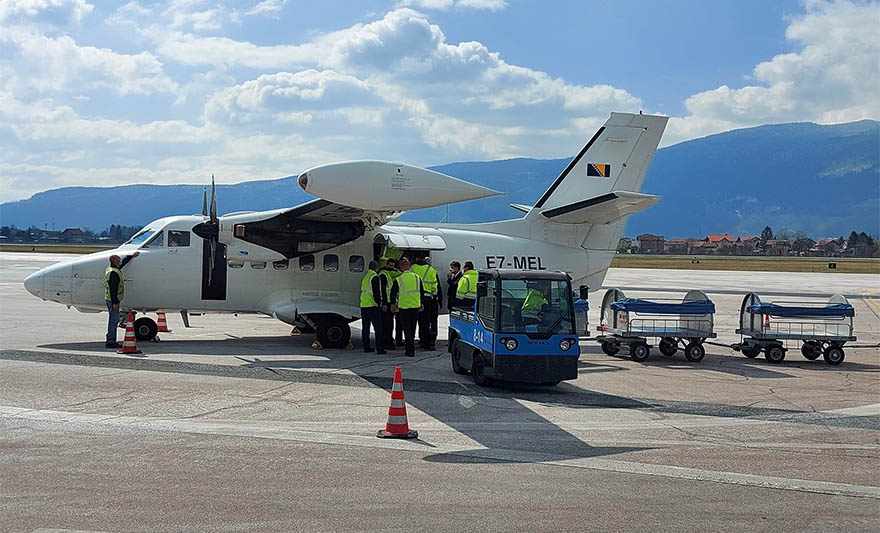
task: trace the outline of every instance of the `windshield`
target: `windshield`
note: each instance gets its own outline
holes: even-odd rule
[[[503,333],[537,333],[545,335],[560,334],[574,334],[570,304],[570,287],[568,282],[563,280],[501,280],[501,318],[499,331]]]
[[[128,245],[139,245],[145,242],[154,235],[156,231],[155,229],[145,228],[136,233],[129,241],[123,244]]]

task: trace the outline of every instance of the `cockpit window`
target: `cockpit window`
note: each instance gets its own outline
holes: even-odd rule
[[[145,242],[154,235],[155,231],[156,230],[152,229],[144,228],[133,236],[130,240],[124,244],[139,245]]]
[[[168,230],[168,247],[186,247],[190,246],[190,231],[174,230]]]
[[[143,248],[159,248],[164,247],[164,235],[162,231],[158,231],[154,236],[154,237],[147,241]]]

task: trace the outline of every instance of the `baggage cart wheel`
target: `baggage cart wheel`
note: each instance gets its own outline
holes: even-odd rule
[[[658,346],[659,350],[663,355],[668,356],[673,356],[677,352],[678,348],[678,344],[676,340],[669,337],[664,337],[660,342]]]
[[[761,345],[755,345],[753,346],[744,346],[740,349],[744,356],[751,359],[757,357],[761,352]]]
[[[475,354],[471,372],[475,384],[482,387],[488,387],[493,384],[493,380],[485,375],[485,363],[483,360],[482,354]]]
[[[453,372],[460,375],[465,375],[469,372],[465,368],[461,366],[460,362],[461,356],[461,349],[459,340],[455,339],[452,344],[451,351],[451,361]]]
[[[776,364],[780,363],[784,360],[785,356],[785,352],[784,348],[780,345],[773,345],[765,347],[765,358],[768,362]]]
[[[650,348],[646,343],[642,342],[637,342],[630,345],[630,356],[632,360],[637,362],[641,362],[645,361],[648,357],[650,352]]]
[[[619,345],[613,343],[608,341],[603,341],[601,344],[602,351],[607,355],[613,356],[618,353],[620,348]]]
[[[822,348],[820,343],[816,341],[805,341],[801,348],[802,354],[806,359],[810,360],[814,360],[818,358],[822,353]]]
[[[693,362],[698,362],[702,360],[705,354],[705,349],[700,343],[694,342],[690,342],[685,348],[685,356],[688,361]]]
[[[824,350],[824,358],[826,362],[830,365],[835,366],[840,365],[844,360],[845,354],[842,348],[838,346],[830,345]]]

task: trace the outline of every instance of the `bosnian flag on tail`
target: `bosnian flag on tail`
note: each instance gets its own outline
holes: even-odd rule
[[[589,163],[587,166],[587,177],[610,177],[611,165],[609,164]]]

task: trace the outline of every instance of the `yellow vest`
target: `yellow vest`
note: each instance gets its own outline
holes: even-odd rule
[[[369,270],[364,276],[362,280],[360,300],[360,307],[363,308],[377,307],[378,305],[373,295],[372,286],[372,280],[378,275],[374,270]]]
[[[413,265],[411,268],[420,278],[426,292],[435,296],[438,295],[439,287],[437,271],[430,265],[424,264],[426,265]]]
[[[395,276],[392,276],[392,272],[383,269],[379,273],[379,275],[385,277],[386,281],[386,298],[389,303],[391,299],[391,291],[393,283]]]
[[[398,289],[398,302],[397,304],[400,309],[408,309],[419,308],[421,304],[420,281],[418,275],[411,271],[404,271],[401,275],[397,277]]]
[[[529,289],[526,297],[523,302],[521,312],[522,318],[537,318],[539,312],[544,304],[548,303],[541,291],[534,289]]]
[[[457,287],[456,298],[459,299],[476,299],[476,288],[478,277],[478,272],[475,270],[469,270],[464,272],[458,283]]]
[[[111,273],[116,272],[119,278],[119,282],[117,294],[118,294],[118,299],[121,303],[124,295],[124,277],[122,271],[118,268],[111,265],[106,268],[104,278],[104,293],[106,301],[112,301],[109,282]]]

